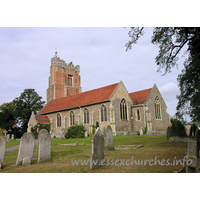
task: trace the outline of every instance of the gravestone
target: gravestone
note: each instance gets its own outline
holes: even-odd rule
[[[114,150],[115,148],[113,146],[113,134],[111,126],[107,126],[106,133],[106,145],[104,149],[105,150]]]
[[[102,134],[100,129],[98,127],[95,133],[91,142],[92,142],[92,150],[90,160],[90,169],[96,169],[100,167],[101,167],[102,163],[103,160],[104,162],[104,135]]]
[[[31,164],[33,155],[34,145],[35,139],[33,133],[29,132],[28,133],[24,133],[22,137],[21,138],[20,143],[16,165],[21,165],[23,161],[23,159],[29,156],[30,160],[30,164]]]
[[[86,130],[85,135],[85,137],[88,137],[88,132]]]
[[[38,162],[43,162],[47,161],[51,159],[51,136],[46,129],[42,129],[42,131],[41,129],[38,135]]]
[[[186,169],[186,173],[195,173],[197,168],[197,153],[196,151],[197,145],[196,141],[190,140],[188,142],[187,157],[188,163],[187,161]]]
[[[3,133],[0,133],[0,169],[2,169],[4,165],[3,166],[4,162],[4,160],[6,145],[6,139]]]
[[[14,134],[12,134],[11,137],[12,140],[14,140]]]
[[[10,137],[10,134],[7,134],[7,138],[9,141]]]
[[[126,128],[124,128],[124,136],[126,136],[127,135],[126,130]]]
[[[143,131],[144,130],[140,129],[140,136],[143,136]]]
[[[58,136],[60,139],[65,139],[65,130],[62,129],[59,133]]]

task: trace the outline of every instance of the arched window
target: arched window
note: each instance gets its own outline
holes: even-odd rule
[[[105,105],[102,105],[101,108],[101,119],[102,123],[103,121],[107,121],[107,110]]]
[[[87,108],[84,110],[84,124],[88,124],[89,122],[89,112]]]
[[[57,127],[61,127],[61,116],[58,112],[57,117]]]
[[[137,110],[137,120],[140,120],[140,113],[138,109]]]
[[[120,115],[122,120],[127,120],[127,107],[125,99],[122,99],[120,105]]]
[[[70,126],[74,125],[75,124],[74,121],[74,112],[72,110],[70,113]]]
[[[161,113],[160,102],[158,97],[156,97],[155,100],[155,115],[156,119],[161,119]]]

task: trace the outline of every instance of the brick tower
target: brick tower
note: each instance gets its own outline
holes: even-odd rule
[[[80,69],[80,65],[74,66],[72,62],[68,63],[68,64],[63,60],[60,59],[57,54],[57,50],[56,49],[55,55],[51,60],[50,74],[49,81],[49,85],[47,91],[46,99],[47,103],[51,101],[52,100],[72,95],[80,93],[82,89],[81,90],[80,81],[80,74],[79,76]]]

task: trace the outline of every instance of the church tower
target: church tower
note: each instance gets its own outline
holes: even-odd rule
[[[74,66],[72,62],[68,63],[65,63],[65,61],[60,59],[57,54],[57,49],[54,56],[51,60],[50,74],[49,81],[46,98],[46,103],[51,102],[49,101],[64,97],[77,94],[81,92],[82,92],[81,85],[80,87],[81,81],[81,79],[79,74],[80,70],[80,66],[78,65]]]

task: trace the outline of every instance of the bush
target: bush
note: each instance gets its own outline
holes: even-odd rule
[[[177,119],[171,119],[171,123],[172,123],[171,129],[168,130],[169,134],[169,135],[168,139],[169,137],[178,136],[183,137],[187,137],[187,136],[186,132],[185,127],[182,123],[182,122]]]
[[[66,139],[73,138],[84,138],[85,136],[86,129],[85,128],[83,125],[74,125],[67,129],[67,133],[66,131],[65,136]]]

